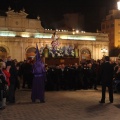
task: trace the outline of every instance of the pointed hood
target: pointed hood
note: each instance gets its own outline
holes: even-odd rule
[[[40,55],[37,43],[36,45],[36,61],[41,61]]]
[[[43,75],[44,72],[45,74],[45,68],[43,63],[40,57],[40,56],[37,44],[36,45],[36,60],[33,66],[33,74],[38,75]]]

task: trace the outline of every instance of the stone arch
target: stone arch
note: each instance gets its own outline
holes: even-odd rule
[[[32,46],[29,47],[25,49],[26,53],[26,59],[32,59],[36,56],[35,55],[36,48]]]
[[[2,45],[0,45],[0,58],[2,58],[2,59],[7,57],[9,54],[9,50],[6,46]]]
[[[81,57],[80,55],[81,60],[90,60],[91,58],[91,51],[87,48],[82,48],[80,51],[80,53]]]

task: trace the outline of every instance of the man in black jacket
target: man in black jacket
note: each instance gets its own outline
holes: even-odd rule
[[[101,66],[100,76],[101,76],[102,90],[102,97],[100,103],[105,103],[105,97],[106,87],[108,87],[109,95],[109,99],[110,103],[113,103],[113,71],[114,71],[113,67],[110,63],[109,61],[109,57],[107,56],[104,57],[105,61]]]

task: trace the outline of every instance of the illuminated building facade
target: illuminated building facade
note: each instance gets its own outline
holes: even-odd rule
[[[34,57],[35,55],[36,42],[38,44],[39,50],[41,47],[45,47],[46,45],[50,46],[52,41],[52,38],[51,38],[54,31],[52,30],[48,30],[44,29],[41,25],[41,22],[39,17],[36,18],[38,19],[28,19],[26,14],[25,11],[15,12],[9,8],[10,9],[6,12],[7,16],[0,16],[0,58],[10,56],[14,59],[17,59],[18,61],[22,61],[27,58],[30,57]],[[73,46],[76,51],[76,49],[78,50],[78,54],[77,56],[80,60],[85,59],[96,59],[94,60],[100,59],[103,57],[103,53],[101,51],[102,48],[106,48],[109,52],[109,41],[108,34],[100,33],[93,33],[81,31],[76,31],[56,30],[58,35],[59,35],[59,47],[67,46],[69,45]],[[108,54],[107,52],[106,55]]]
[[[101,26],[101,32],[106,33],[110,34],[109,35],[109,42],[110,40],[109,48],[112,49],[114,47],[119,47],[120,45],[120,11],[118,10],[110,10],[108,15],[106,16],[105,20],[102,21]]]

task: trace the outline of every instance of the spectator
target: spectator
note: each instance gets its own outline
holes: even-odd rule
[[[105,56],[105,61],[101,66],[101,70],[100,74],[101,76],[102,90],[102,94],[101,101],[98,103],[105,103],[105,97],[106,87],[108,87],[109,93],[109,99],[110,103],[113,103],[113,74],[114,70],[112,65],[111,65],[109,61],[109,57],[107,56]]]

